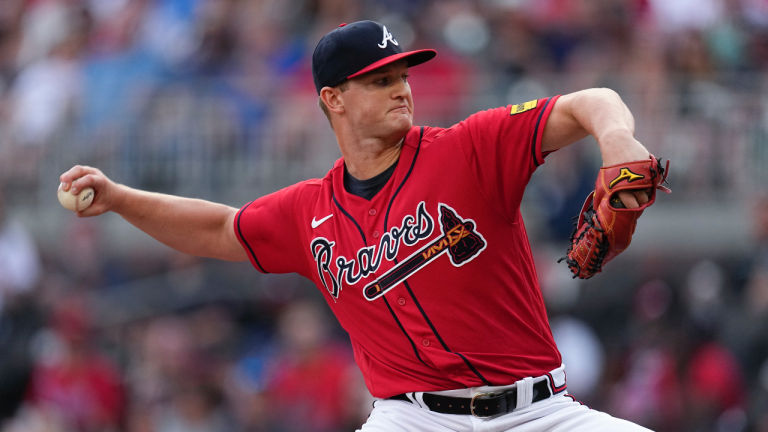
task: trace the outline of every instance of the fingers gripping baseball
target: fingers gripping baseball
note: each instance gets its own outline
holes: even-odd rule
[[[92,188],[94,192],[93,202],[87,208],[75,212],[80,217],[86,217],[99,215],[111,210],[114,203],[114,194],[115,184],[104,175],[100,170],[90,167],[77,165],[60,176],[61,185],[60,189],[73,195],[77,195],[82,191],[88,188]]]
[[[640,205],[646,204],[649,200],[649,193],[645,190],[636,190],[632,191],[620,191],[617,193],[620,200],[623,206],[619,205],[613,205],[614,208],[621,208],[634,209],[640,207]]]

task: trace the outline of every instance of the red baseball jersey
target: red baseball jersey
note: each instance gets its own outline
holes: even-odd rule
[[[369,201],[346,192],[343,185],[344,161],[340,158],[324,178],[302,182],[256,200],[244,206],[236,216],[234,228],[253,265],[264,274],[296,272],[312,280],[321,291],[344,329],[349,333],[356,359],[372,396],[383,398],[410,391],[436,391],[488,385],[509,385],[524,377],[544,375],[562,364],[550,329],[527,237],[519,209],[524,190],[534,170],[544,162],[541,146],[543,130],[557,96],[477,113],[451,128],[413,127],[406,135],[397,167],[385,186]]]

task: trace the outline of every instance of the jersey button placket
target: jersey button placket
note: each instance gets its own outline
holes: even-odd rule
[[[369,208],[367,212],[367,214],[371,217],[372,217],[376,216],[378,212],[375,208]],[[373,238],[378,239],[380,236],[380,232],[377,230],[372,233]],[[372,219],[370,223],[369,222],[369,226],[371,225],[375,226],[377,225],[377,221]]]
[[[397,300],[399,301],[397,301],[400,306],[404,306],[406,303],[406,302],[405,298],[402,298],[402,297]]]
[[[428,347],[430,346],[430,340],[428,339],[423,339],[422,344],[423,346]]]

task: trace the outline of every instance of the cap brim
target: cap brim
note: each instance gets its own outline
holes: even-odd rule
[[[431,49],[422,49],[424,50],[419,50],[396,54],[382,59],[347,77],[349,79],[359,76],[402,59],[407,59],[408,67],[412,67],[421,64],[430,60],[436,56],[436,51]]]

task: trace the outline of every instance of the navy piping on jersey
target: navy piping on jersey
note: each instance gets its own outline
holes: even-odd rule
[[[241,230],[240,221],[242,214],[253,202],[253,201],[245,206],[238,214],[237,221],[237,227],[240,237],[247,247],[256,264],[263,273],[268,274],[263,268],[259,262],[252,248],[243,235]]]
[[[363,240],[366,247],[367,247],[367,241],[362,229],[355,219],[342,207],[336,199],[334,193],[333,198],[333,200],[336,206],[341,210],[343,214],[353,222],[357,228]]]
[[[544,113],[546,110],[548,105],[552,98],[548,98],[539,114],[535,127],[531,146],[533,161],[537,168],[541,165],[538,162],[536,155],[536,145],[539,126]]]
[[[385,303],[396,323],[408,340],[412,347],[416,356],[421,363],[427,366],[425,362],[421,358],[416,348],[416,345],[407,333],[386,298],[384,298]],[[362,229],[355,219],[342,207],[333,194],[333,200],[336,206],[341,210],[343,214],[353,222],[357,228],[366,247],[367,247],[367,240]],[[386,228],[386,221],[385,223],[385,230]],[[423,127],[422,130],[423,133]]]
[[[420,304],[407,281],[402,281],[425,320],[428,324],[440,343],[443,347],[445,351],[459,356],[475,375],[483,381],[485,385],[492,386],[493,384],[486,379],[479,372],[462,354],[450,350],[450,349],[439,334],[433,324]],[[395,262],[397,265],[397,261],[395,258]]]
[[[386,305],[398,326],[409,341],[416,356],[421,363],[427,366],[420,356],[417,349],[415,344],[407,333],[388,301],[386,296],[382,296],[383,299]]]
[[[453,352],[448,348],[424,310],[421,306],[407,281],[403,281],[403,283],[426,321],[442,346],[448,352],[459,356],[475,375],[483,381],[485,385],[493,385],[482,376],[479,372],[462,354]],[[393,202],[401,189],[409,178],[414,167],[419,154],[424,131],[424,127],[421,127],[419,141],[411,166],[408,172],[396,191],[391,200],[387,209],[384,224],[384,232],[388,227],[388,218]],[[396,258],[394,261],[395,265],[399,264]],[[394,312],[390,309],[394,316]]]
[[[494,385],[486,379],[480,373],[463,354],[459,353],[453,353],[459,356],[477,377],[481,379],[486,385],[490,386]]]
[[[384,231],[386,232],[388,228],[388,218],[391,207],[396,197],[408,179],[413,169],[420,150],[420,146],[423,137],[424,129],[423,125],[420,129],[420,135],[418,145],[410,167],[408,172],[403,180],[393,195],[387,208],[387,209],[384,221]]]

